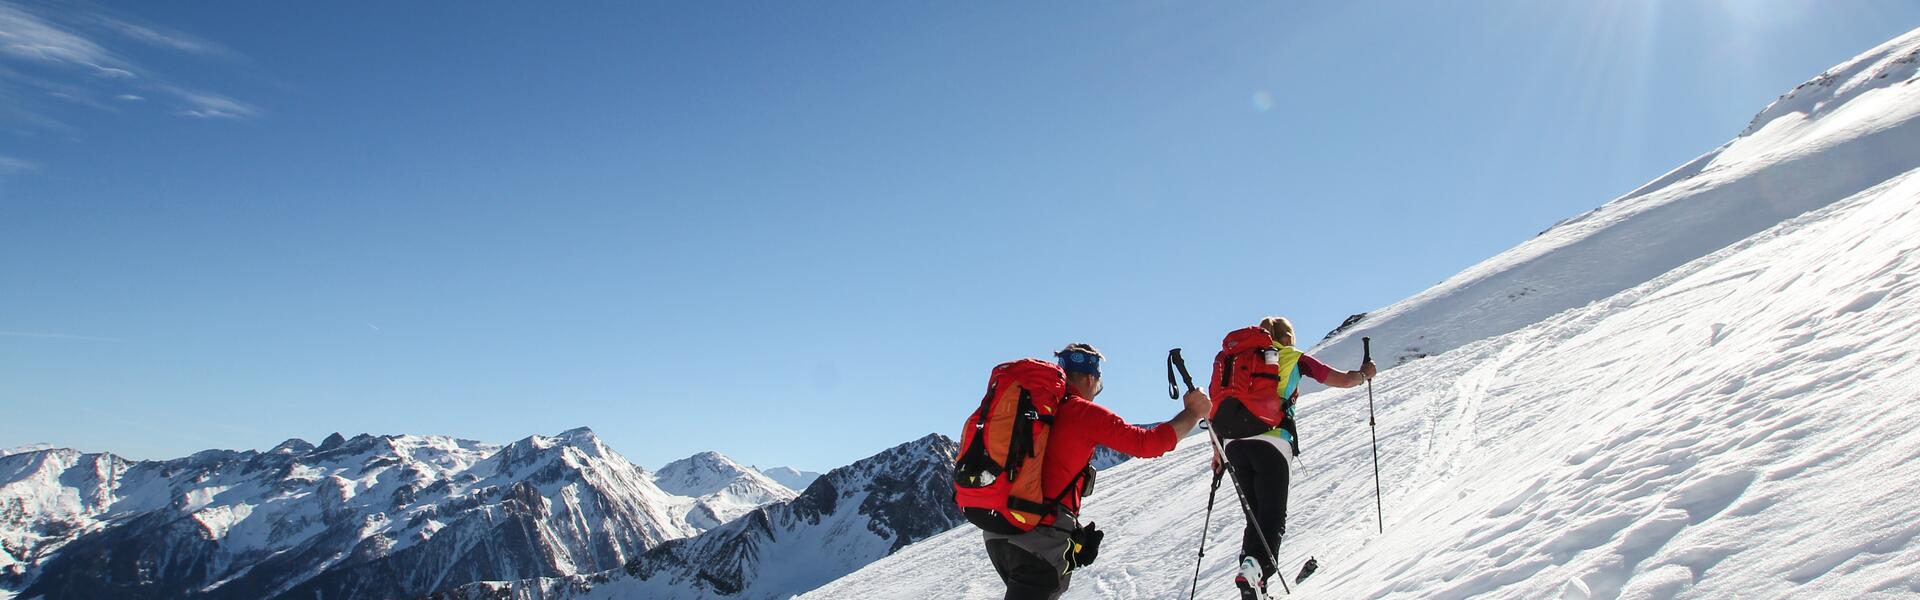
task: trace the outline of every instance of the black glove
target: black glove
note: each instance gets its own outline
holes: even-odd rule
[[[1072,556],[1075,566],[1087,566],[1093,564],[1097,557],[1099,545],[1104,536],[1104,532],[1097,530],[1095,523],[1090,522],[1085,526],[1075,530],[1070,535],[1073,548]]]

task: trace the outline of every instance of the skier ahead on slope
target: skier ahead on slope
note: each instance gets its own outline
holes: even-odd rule
[[[1235,578],[1243,598],[1264,598],[1266,581],[1278,570],[1266,548],[1277,549],[1284,531],[1291,468],[1299,452],[1298,433],[1294,418],[1299,379],[1304,375],[1331,387],[1347,388],[1362,385],[1378,371],[1370,359],[1357,371],[1338,371],[1294,348],[1293,324],[1283,317],[1266,317],[1258,325],[1229,333],[1215,362],[1212,384],[1213,407],[1209,417],[1215,433],[1225,440],[1224,451],[1238,487],[1258,521],[1248,523],[1243,534],[1240,575]],[[1214,469],[1219,474],[1221,457],[1216,455]]]
[[[996,367],[986,396],[967,424],[956,466],[956,500],[970,522],[983,530],[987,553],[1007,589],[1006,600],[1052,600],[1067,589],[1073,569],[1093,563],[1102,534],[1089,522],[1083,527],[1078,520],[1081,498],[1092,491],[1093,470],[1089,464],[1096,447],[1102,444],[1129,456],[1152,459],[1169,451],[1196,426],[1211,404],[1207,394],[1193,389],[1182,398],[1183,409],[1169,421],[1151,429],[1134,426],[1091,400],[1102,391],[1100,366],[1104,356],[1091,345],[1076,342],[1059,351],[1053,364],[1031,359],[1009,362]]]

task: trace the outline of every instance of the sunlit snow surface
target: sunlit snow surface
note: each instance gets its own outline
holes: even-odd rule
[[[1920,357],[1920,179],[1920,87],[1912,84],[1920,35],[1909,34],[1825,74],[1762,112],[1746,136],[1643,188],[1374,316],[1319,350],[1340,365],[1356,362],[1358,336],[1371,335],[1388,360],[1441,350],[1383,373],[1374,387],[1387,532],[1377,533],[1366,389],[1323,391],[1303,398],[1300,420],[1306,442],[1281,555],[1288,577],[1311,554],[1323,566],[1297,593],[1316,598],[1824,598],[1913,597],[1920,588]],[[1124,463],[1105,474],[1084,515],[1109,532],[1098,563],[1077,574],[1066,598],[1184,598],[1194,566],[1208,479],[1204,438],[1190,438],[1167,458]],[[1001,591],[975,531],[965,527],[904,549],[804,598],[998,598]],[[1227,488],[1216,508],[1200,583],[1201,598],[1236,598],[1230,579],[1242,522]]]
[[[1320,343],[1310,352],[1334,365],[1358,364],[1361,336],[1373,337],[1377,362],[1388,367],[1525,327],[1546,317],[1610,296],[1813,209],[1833,204],[1920,165],[1920,87],[1912,86],[1920,44],[1920,30],[1877,47],[1794,89],[1760,112],[1744,135],[1593,211],[1567,219],[1537,237],[1470,268],[1404,301],[1370,312],[1365,319]]]

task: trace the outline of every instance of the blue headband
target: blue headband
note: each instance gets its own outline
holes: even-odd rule
[[[1076,373],[1092,375],[1096,377],[1100,377],[1100,357],[1087,352],[1073,349],[1058,356],[1058,364],[1064,371],[1070,374]]]

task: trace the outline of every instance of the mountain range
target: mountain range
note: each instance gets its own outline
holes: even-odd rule
[[[701,453],[649,473],[605,446],[591,430],[582,428],[500,445],[436,436],[331,436],[317,445],[293,438],[265,452],[212,450],[168,461],[131,461],[109,454],[36,446],[0,454],[0,597],[97,598],[412,598],[475,581],[562,576],[619,569],[672,540],[708,532],[766,505],[792,502],[798,493],[715,452]]]
[[[578,600],[627,598],[674,599],[715,598],[765,599],[786,598],[811,589],[926,538],[955,529],[964,520],[950,499],[956,443],[937,433],[887,450],[878,455],[826,473],[790,502],[770,504],[710,532],[665,543],[618,570],[567,577],[476,583],[433,597],[437,600]]]

